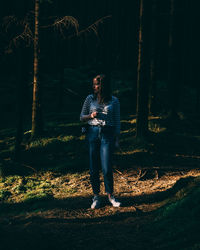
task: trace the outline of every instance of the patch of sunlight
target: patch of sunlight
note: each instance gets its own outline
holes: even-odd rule
[[[69,136],[65,136],[60,139],[61,140],[65,142],[66,142],[70,141],[74,139],[74,136],[70,135]]]
[[[121,131],[120,133],[123,134],[135,132],[135,128],[131,128],[131,129]]]
[[[136,153],[147,152],[147,150],[141,149],[133,149],[135,150],[125,151],[119,151],[115,153],[118,155],[131,155]]]
[[[44,148],[51,145],[54,146],[52,145],[58,146],[58,145],[63,143],[66,142],[73,140],[75,137],[70,135],[70,136],[59,137],[55,138],[57,137],[51,138],[43,138],[30,142],[30,144],[26,146],[26,149],[37,148]]]
[[[18,181],[22,178],[21,177],[16,175],[17,176],[10,176],[6,177],[4,183],[5,181],[6,185],[11,185],[17,181]]]
[[[161,119],[161,117],[157,116],[150,116],[149,115],[148,120],[154,120]]]
[[[85,135],[80,135],[82,136],[78,137],[79,140],[85,140]]]
[[[127,120],[120,120],[121,123],[129,123],[129,121]]]
[[[44,147],[47,146],[47,145],[58,141],[58,139],[56,138],[41,138],[43,139],[39,139],[31,142],[30,143],[28,146],[28,148]]]
[[[149,123],[149,127],[148,125],[150,131],[155,132],[153,133],[158,133],[162,132],[166,130],[166,127],[160,127],[160,125],[159,124],[155,124]]]
[[[24,135],[32,133],[32,130],[27,130],[29,131],[25,131],[24,134]]]
[[[136,118],[129,120],[121,120],[121,123],[125,123],[134,124],[136,123]]]
[[[136,119],[133,119],[128,122],[131,124],[136,124]]]
[[[72,179],[73,178],[78,178],[83,174],[81,173],[70,173],[72,174],[67,174],[68,177],[71,181]]]
[[[66,187],[68,188],[64,188],[63,191],[62,189],[63,193],[67,193],[69,195],[74,194],[79,190],[77,188],[73,187]]]

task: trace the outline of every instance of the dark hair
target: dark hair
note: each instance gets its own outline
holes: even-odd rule
[[[102,104],[102,103],[106,103],[110,101],[111,99],[111,91],[110,80],[106,75],[102,74],[100,74],[93,78],[93,80],[96,80],[100,85],[100,89],[99,93],[95,94],[94,93],[94,98],[98,100],[98,102]]]

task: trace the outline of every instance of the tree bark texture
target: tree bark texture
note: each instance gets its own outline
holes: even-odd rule
[[[151,32],[151,36],[150,47],[151,45],[150,52],[150,79],[149,98],[149,113],[153,114],[155,113],[156,101],[156,77],[155,79],[156,75],[156,53],[156,25],[157,17],[156,19],[157,9],[157,0],[153,0],[152,5],[152,15]]]
[[[170,113],[171,118],[177,118],[177,109],[179,101],[180,91],[179,87],[180,77],[179,79],[177,78],[178,70],[176,64],[176,57],[175,52],[176,54],[175,39],[175,2],[174,0],[170,0],[170,6],[169,25],[169,57],[168,61],[169,65],[168,66],[168,72],[169,92],[169,97],[170,109],[171,115]]]
[[[39,61],[40,48],[39,45],[39,0],[35,0],[35,24],[34,43],[34,68],[33,87],[33,96],[32,115],[32,137],[37,137],[42,135],[43,129],[43,123],[41,101],[41,85],[39,77],[40,64]]]
[[[140,0],[140,13],[139,20],[140,18],[139,27],[139,40],[138,57],[137,78],[137,94],[136,123],[136,135],[137,139],[146,137],[148,132],[148,91],[149,87],[148,86],[149,82],[148,71],[149,73],[148,66],[148,53],[146,49],[147,36],[146,31],[147,31],[147,27],[145,27],[146,22],[145,21],[145,17],[144,13],[147,0]]]

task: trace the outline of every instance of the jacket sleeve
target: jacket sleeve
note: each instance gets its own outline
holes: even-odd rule
[[[80,121],[83,121],[83,116],[88,115],[90,111],[91,96],[90,94],[89,97],[88,95],[84,102],[81,112],[80,117]]]

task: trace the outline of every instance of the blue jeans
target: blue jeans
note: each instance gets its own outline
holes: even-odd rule
[[[112,159],[114,140],[114,131],[113,127],[109,127],[89,126],[89,128],[87,134],[87,138],[89,146],[89,150],[90,170],[90,179],[93,191],[95,195],[99,194],[100,190],[100,185],[99,172],[100,166],[101,166],[104,178],[104,182],[105,190],[106,193],[111,194],[113,193],[113,180],[112,163]]]

